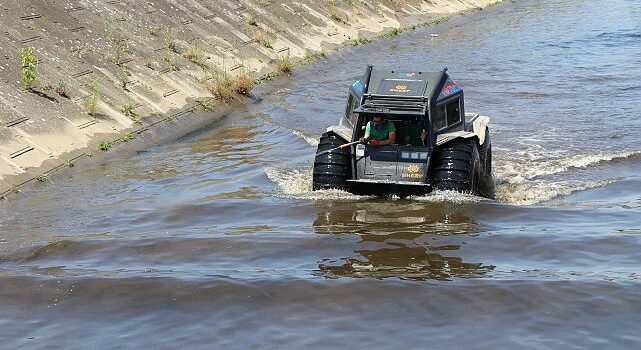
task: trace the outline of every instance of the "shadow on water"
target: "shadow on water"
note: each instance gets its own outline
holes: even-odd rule
[[[396,278],[404,280],[451,280],[455,278],[469,278],[480,277],[492,271],[494,266],[478,262],[465,262],[460,256],[451,256],[462,248],[463,240],[479,235],[480,229],[468,213],[474,204],[453,205],[448,202],[438,202],[430,203],[410,201],[388,201],[376,199],[368,202],[317,202],[318,216],[313,225],[315,233],[336,235],[339,239],[346,234],[357,234],[359,239],[353,250],[354,255],[336,259],[322,259],[319,263],[318,275],[328,278],[372,278],[379,279]]]

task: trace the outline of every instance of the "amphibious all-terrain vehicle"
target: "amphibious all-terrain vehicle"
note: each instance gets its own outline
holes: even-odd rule
[[[433,189],[452,190],[492,198],[494,194],[492,171],[492,153],[488,125],[491,118],[473,113],[465,113],[463,91],[447,74],[447,68],[437,71],[375,70],[368,65],[365,75],[350,86],[346,109],[337,126],[330,126],[320,139],[313,167],[313,190],[336,188],[359,194],[390,195],[406,196],[427,194]],[[358,142],[364,135],[367,123],[377,115],[381,115],[395,125],[395,143],[383,146],[377,146]],[[415,137],[417,128],[421,134],[420,138]]]

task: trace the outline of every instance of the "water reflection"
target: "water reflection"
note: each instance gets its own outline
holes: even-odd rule
[[[479,277],[493,270],[494,266],[476,262],[464,262],[460,256],[452,256],[453,252],[460,251],[462,242],[479,233],[479,227],[467,213],[469,206],[444,202],[390,201],[375,199],[365,202],[318,202],[318,216],[314,223],[314,232],[325,234],[358,234],[359,240],[353,250],[354,255],[340,258],[327,258],[319,261],[319,275],[329,278],[349,277],[354,278],[396,278],[408,280],[450,280],[454,278],[466,278]]]

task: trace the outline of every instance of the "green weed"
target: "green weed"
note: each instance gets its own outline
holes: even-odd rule
[[[383,38],[392,37],[396,36],[402,33],[404,29],[400,28],[394,28],[389,31],[383,34],[382,35]]]
[[[214,107],[215,103],[213,99],[209,98],[204,98],[200,99],[197,99],[196,102],[206,111],[210,111],[214,110]]]
[[[98,100],[99,98],[97,94],[91,93],[91,94],[84,98],[83,101],[83,106],[88,115],[94,116],[96,114],[97,110]]]
[[[127,85],[131,83],[129,79],[129,77],[133,74],[126,69],[120,69],[117,74],[117,77],[123,90],[128,91]]]
[[[309,64],[316,60],[327,57],[326,56],[326,54],[324,52],[320,51],[316,52],[312,52],[308,51],[305,55],[302,60],[306,63]]]
[[[36,180],[40,182],[43,182],[47,180],[48,179],[48,175],[47,173],[43,173],[41,174],[36,176],[35,179]]]
[[[279,76],[279,73],[275,71],[274,71],[266,74],[258,79],[260,81],[271,81],[275,79],[275,78]]]
[[[126,116],[130,118],[136,124],[142,124],[142,121],[140,117],[134,110],[135,107],[130,103],[128,103],[122,106],[120,111]]]
[[[32,47],[20,48],[20,54],[22,77],[22,82],[25,89],[31,90],[36,80],[36,75],[37,63],[34,55],[34,51]]]
[[[112,147],[112,143],[109,141],[100,141],[97,146],[98,150],[103,151],[107,151]]]
[[[168,29],[164,31],[163,36],[163,43],[165,47],[176,53],[179,53],[174,32],[172,30]]]
[[[367,38],[360,38],[356,39],[353,39],[351,43],[352,46],[356,46],[369,43],[371,40]]]
[[[97,111],[97,107],[101,97],[103,96],[100,90],[97,86],[97,81],[93,80],[88,80],[83,83],[83,87],[89,91],[89,95],[85,96],[82,103],[85,110],[89,115],[94,116]]]
[[[132,132],[128,132],[123,135],[122,139],[124,142],[128,142],[135,139],[136,137],[134,133]]]
[[[131,52],[129,43],[130,39],[126,32],[122,28],[122,24],[116,20],[112,20],[107,23],[107,38],[109,43],[113,45],[113,52],[110,58],[113,63],[117,65],[120,65],[125,54]]]

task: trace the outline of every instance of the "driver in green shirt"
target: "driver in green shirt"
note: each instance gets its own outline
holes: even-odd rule
[[[383,115],[375,114],[373,120],[367,123],[365,131],[365,136],[360,139],[361,143],[369,143],[374,147],[393,144],[395,141],[396,131],[394,123],[385,119]]]

